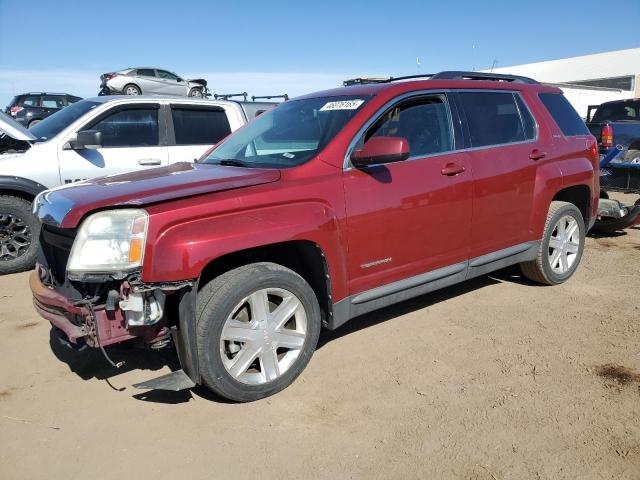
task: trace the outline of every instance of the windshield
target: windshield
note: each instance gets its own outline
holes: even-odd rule
[[[52,138],[73,122],[100,104],[99,102],[83,100],[62,109],[50,116],[46,118],[30,129],[33,135],[37,137],[39,141],[44,141]]]
[[[273,110],[263,113],[250,124],[232,135],[212,152],[202,157],[199,162],[210,164],[225,164],[249,167],[290,168],[307,162],[321,151],[340,131],[371,97],[359,95],[360,96],[347,96],[325,97],[288,101]]]

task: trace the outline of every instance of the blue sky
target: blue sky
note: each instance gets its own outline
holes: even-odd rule
[[[640,23],[640,0],[507,1],[495,0],[434,2],[424,1],[291,1],[219,2],[199,0],[172,1],[68,0],[0,0],[0,108],[15,94],[31,90],[63,91],[84,96],[97,95],[100,74],[130,66],[161,66],[187,77],[206,77],[213,92],[246,91],[254,95],[285,92],[294,95],[337,85],[349,76],[415,74],[450,69],[486,69],[496,62],[499,67],[640,46],[637,27]],[[610,28],[613,18],[636,28]],[[605,18],[609,32],[599,33],[599,20]]]

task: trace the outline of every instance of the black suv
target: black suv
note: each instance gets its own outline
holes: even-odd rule
[[[15,96],[4,112],[9,114],[18,122],[27,127],[31,127],[47,117],[68,105],[72,104],[82,99],[81,98],[70,94],[58,93],[33,92]]]

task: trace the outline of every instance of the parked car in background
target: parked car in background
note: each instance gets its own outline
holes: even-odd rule
[[[80,100],[81,98],[70,94],[60,93],[31,92],[15,96],[8,106],[6,107],[5,112],[15,119],[19,123],[29,128],[35,125],[44,119],[63,108]]]
[[[53,325],[66,344],[100,347],[128,340],[155,347],[165,345],[172,334],[182,369],[136,386],[177,390],[203,384],[232,401],[252,401],[281,391],[301,373],[313,354],[323,325],[331,330],[364,313],[517,263],[527,278],[546,285],[562,284],[572,276],[580,264],[586,233],[595,219],[598,203],[598,154],[595,140],[560,90],[526,78],[463,72],[444,72],[422,81],[391,81],[333,89],[288,101],[226,138],[195,164],[183,163],[142,172],[105,177],[45,192],[34,200],[35,212],[43,224],[40,242],[43,254],[30,278],[36,311]]]
[[[275,103],[222,101],[152,97],[99,97],[80,101],[47,118],[28,130],[0,112],[0,167],[0,275],[34,267],[39,224],[31,211],[31,203],[34,197],[43,190],[89,178],[166,165],[182,161],[193,161],[214,144],[262,112],[274,107]]]
[[[137,67],[103,74],[100,78],[101,82],[99,95],[163,95],[197,97],[205,97],[209,94],[206,80],[202,79],[186,80],[174,73],[166,70],[150,67]]]

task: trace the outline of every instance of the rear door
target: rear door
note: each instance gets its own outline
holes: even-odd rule
[[[132,105],[117,106],[84,125],[79,130],[97,130],[102,133],[103,147],[95,150],[86,149],[80,150],[71,149],[63,145],[58,152],[62,183],[70,183],[84,179],[165,165],[168,163],[166,137],[163,133],[166,129],[161,127],[161,117],[158,103]]]
[[[44,118],[56,112],[65,106],[64,100],[64,96],[52,96],[46,95],[41,97],[40,105]]]
[[[135,75],[136,81],[141,89],[143,94],[161,94],[162,92],[163,85],[159,78],[157,77],[155,69],[137,69]]]
[[[530,226],[537,162],[543,159],[542,153],[546,150],[539,144],[536,122],[518,92],[474,90],[456,93],[456,99],[464,113],[464,123],[473,173],[473,212],[471,236],[471,259],[480,256],[531,240]]]
[[[171,104],[170,109],[170,121],[168,146],[169,156],[169,163],[181,161],[193,161],[199,158],[209,148],[220,141],[233,131],[240,127],[242,123],[235,110],[221,106],[214,106],[179,104]]]
[[[369,289],[440,268],[464,262],[468,259],[471,224],[471,166],[466,153],[457,151],[457,145],[461,143],[461,135],[455,135],[453,117],[448,98],[446,94],[432,94],[399,101],[381,114],[377,120],[361,134],[354,148],[359,148],[369,139],[376,136],[406,137],[410,147],[410,158],[405,161],[360,169],[346,168],[344,175],[344,184],[347,214],[348,254],[348,267],[351,294],[362,292]]]

